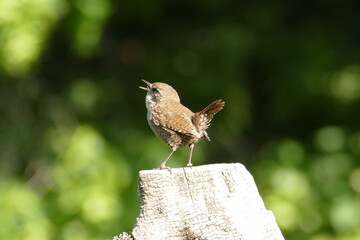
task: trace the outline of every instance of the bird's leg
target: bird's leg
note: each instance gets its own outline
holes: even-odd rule
[[[189,145],[190,149],[189,159],[187,165],[187,167],[191,167],[192,165],[191,161],[192,159],[192,154],[194,146],[194,143],[193,143]]]
[[[161,163],[160,168],[161,169],[171,169],[169,167],[165,166],[166,163],[172,155],[176,150],[176,148],[172,150],[172,151],[165,160]]]

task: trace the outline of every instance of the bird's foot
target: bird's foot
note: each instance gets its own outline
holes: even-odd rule
[[[166,166],[164,165],[166,164],[162,165],[157,169],[162,170],[164,169],[171,170],[171,168]]]

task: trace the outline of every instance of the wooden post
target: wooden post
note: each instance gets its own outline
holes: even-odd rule
[[[119,236],[113,238],[113,240],[193,240],[278,240],[284,239],[271,211],[266,209],[251,175],[242,164],[236,163],[232,164],[217,164],[173,169],[169,170],[145,170],[140,172],[139,187],[140,214],[131,234],[124,233]]]

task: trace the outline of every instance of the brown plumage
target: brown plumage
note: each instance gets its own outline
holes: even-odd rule
[[[206,131],[214,115],[224,107],[225,102],[221,100],[216,100],[210,104],[200,112],[194,113],[180,103],[180,99],[176,91],[168,84],[159,82],[151,83],[141,80],[146,83],[147,87],[139,87],[147,91],[146,99],[147,115],[148,122],[151,128],[158,137],[170,147],[172,151],[169,155],[163,162],[160,167],[162,169],[167,168],[165,164],[178,147],[190,146],[190,153],[187,166],[192,166],[191,161],[194,144],[198,142],[202,137],[210,140]]]

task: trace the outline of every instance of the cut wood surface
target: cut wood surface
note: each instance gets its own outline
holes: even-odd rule
[[[148,170],[140,171],[139,188],[140,214],[131,234],[124,233],[114,238],[114,240],[128,240],[132,239],[139,240],[213,240],[221,239],[258,240],[279,240],[284,239],[272,212],[266,209],[252,176],[241,163],[232,164],[217,164],[173,169],[169,170]]]

